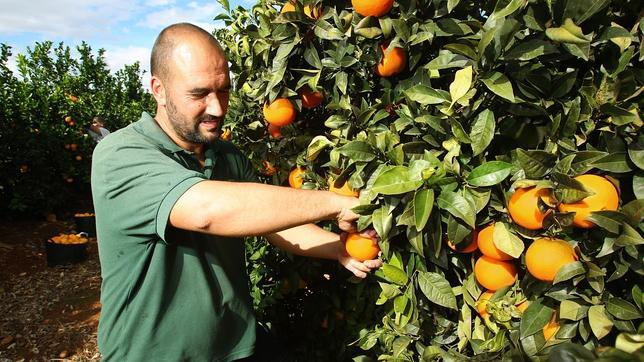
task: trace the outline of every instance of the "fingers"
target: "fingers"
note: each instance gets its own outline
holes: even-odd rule
[[[374,269],[381,267],[383,263],[380,259],[369,260],[361,262],[347,255],[344,255],[339,258],[339,262],[348,270],[353,273],[357,277],[362,278],[366,278],[368,274]]]

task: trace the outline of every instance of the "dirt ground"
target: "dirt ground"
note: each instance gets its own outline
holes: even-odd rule
[[[58,221],[12,221],[0,220],[0,362],[13,361],[96,361],[100,359],[96,343],[96,334],[100,309],[99,297],[100,293],[100,269],[95,238],[91,238],[88,247],[88,259],[80,263],[62,266],[48,267],[44,243],[47,239],[62,232],[69,233],[74,231],[75,225],[73,219]]]

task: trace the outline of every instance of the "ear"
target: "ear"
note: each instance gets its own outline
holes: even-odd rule
[[[165,87],[163,83],[160,78],[156,76],[152,76],[150,82],[152,95],[153,95],[159,107],[160,106],[166,106],[166,94]]]

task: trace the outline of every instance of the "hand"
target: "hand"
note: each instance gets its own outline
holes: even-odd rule
[[[338,258],[339,263],[356,276],[360,278],[365,278],[369,272],[370,272],[374,269],[380,268],[383,264],[382,260],[380,259],[367,260],[362,262],[353,258],[347,254],[344,245],[346,238],[348,234],[344,231],[341,235],[341,242],[342,246]],[[367,230],[361,233],[362,236],[369,237],[377,241],[377,233],[373,229]]]
[[[357,231],[355,221],[360,217],[350,209],[360,204],[359,203],[359,199],[352,197],[341,196],[342,200],[344,206],[339,210],[341,210],[336,217],[338,225],[340,229],[346,232],[353,232]]]

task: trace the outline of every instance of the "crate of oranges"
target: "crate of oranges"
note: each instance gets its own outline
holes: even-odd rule
[[[87,245],[89,240],[86,233],[81,233],[77,234],[60,234],[52,237],[46,241],[45,246],[47,258],[47,262],[49,266],[68,264],[81,262],[87,259]]]
[[[87,233],[91,237],[96,237],[96,232],[95,213],[75,213],[74,218],[75,222],[77,231]]]

